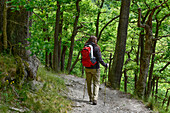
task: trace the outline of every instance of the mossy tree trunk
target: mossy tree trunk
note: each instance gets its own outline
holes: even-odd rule
[[[149,74],[148,82],[147,86],[147,90],[145,91],[147,91],[145,97],[146,99],[149,98],[149,97],[151,93],[152,85],[152,81],[154,69],[155,59],[155,53],[156,49],[157,39],[159,39],[159,30],[161,29],[159,29],[162,23],[166,18],[170,16],[170,14],[165,15],[160,21],[157,17],[157,16],[160,12],[162,9],[161,7],[157,12],[155,16],[156,20],[156,31],[154,40],[153,45],[153,52],[152,56],[150,69]]]
[[[29,44],[26,38],[30,38],[29,27],[31,25],[31,21],[29,19],[32,13],[23,8],[22,8],[18,11],[13,11],[10,9],[8,9],[7,14],[7,35],[9,44],[8,48],[12,51],[11,52],[16,58],[17,59],[18,57],[22,59],[19,61],[23,61],[21,62],[16,62],[19,63],[23,63],[18,65],[23,65],[23,69],[19,69],[22,67],[17,68],[20,70],[24,70],[24,76],[21,77],[21,79],[22,83],[29,78],[34,79],[36,79],[36,76],[39,63],[38,58],[37,60],[36,56],[30,56],[31,52],[32,51],[26,50],[26,48]]]
[[[145,37],[145,42],[143,54],[141,57],[140,66],[140,70],[139,81],[138,79],[136,88],[135,92],[136,94],[139,98],[143,98],[144,96],[146,85],[149,68],[151,55],[153,53],[154,43],[153,39],[152,26],[152,18],[154,14],[154,13],[156,10],[157,9],[165,3],[165,2],[160,5],[155,7],[154,7],[149,15],[148,20],[147,19],[146,24],[142,24],[141,21],[141,9],[138,9],[139,12],[138,17],[138,27],[140,27],[144,28],[146,32]]]

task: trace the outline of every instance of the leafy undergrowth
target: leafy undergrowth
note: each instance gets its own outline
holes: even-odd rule
[[[23,84],[22,87],[17,87],[14,81],[12,82],[7,81],[9,80],[5,80],[6,84],[0,88],[0,111],[1,113],[14,112],[51,112],[56,113],[61,112],[59,113],[64,113],[71,109],[70,104],[71,102],[64,97],[62,95],[63,92],[65,92],[66,88],[64,81],[64,80],[54,75],[56,74],[53,73],[48,71],[42,66],[40,66],[37,75],[37,80],[35,81],[27,81],[29,82]],[[8,63],[7,64],[3,58],[3,63],[6,64],[6,67],[13,68],[15,67],[12,67],[8,66]],[[2,63],[2,60],[0,59],[1,60],[0,62]],[[0,63],[1,67],[4,67],[1,65]],[[8,61],[9,63],[9,60],[7,60]],[[5,72],[0,72],[3,73]]]

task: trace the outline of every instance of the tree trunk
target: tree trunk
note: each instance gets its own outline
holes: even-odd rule
[[[127,80],[128,78],[127,73],[127,69],[125,69],[124,72],[124,91],[127,92]]]
[[[45,55],[45,67],[48,68],[49,66],[49,60],[48,49],[46,47],[46,49],[45,52],[46,50]],[[48,30],[48,28],[43,28],[43,32],[47,32]],[[48,36],[47,35],[44,37],[44,41],[48,40]],[[46,16],[48,19],[48,14]],[[43,25],[45,26],[45,22]]]
[[[149,15],[148,19],[146,23],[147,24],[141,24],[141,9],[138,9],[139,12],[138,17],[138,27],[140,27],[144,28],[146,32],[145,37],[145,45],[143,53],[143,56],[141,57],[140,68],[140,72],[139,79],[137,83],[137,87],[135,91],[136,95],[140,98],[143,98],[144,94],[145,94],[146,84],[148,73],[150,62],[150,58],[153,51],[154,43],[153,45],[153,40],[152,25],[152,18],[154,14],[154,13],[156,10],[157,9],[165,3],[165,2],[161,4],[162,5],[156,6],[154,7]]]
[[[79,50],[79,54],[78,52],[77,58],[73,64],[69,72],[69,74],[70,74],[77,63],[80,59],[79,58],[81,52]]]
[[[155,96],[155,100],[157,103],[157,97],[158,99],[157,93],[158,95],[158,89],[159,77],[157,77],[156,80],[156,87]]]
[[[112,57],[112,53],[110,53],[109,65],[109,69],[108,74],[109,76],[111,72],[110,73],[111,69],[111,63],[113,58]]]
[[[104,2],[104,0],[102,0],[102,2],[100,6],[100,9],[98,9],[99,11],[98,12],[96,24],[96,36],[98,39],[99,31],[99,20],[101,12],[100,10],[102,9]]]
[[[58,58],[58,48],[59,40],[58,42],[59,32],[59,28],[60,14],[60,5],[58,1],[57,0],[57,4],[56,19],[55,28],[54,41],[54,45],[53,60],[53,67],[54,71],[58,72],[59,71],[58,68],[58,63],[59,65]]]
[[[64,71],[65,61],[65,55],[67,48],[66,44],[65,46],[64,44],[61,56],[61,71]]]
[[[137,86],[136,91],[135,91],[138,97],[141,98],[144,96],[144,92],[146,87],[146,82],[148,74],[149,66],[150,62],[150,58],[153,51],[153,43],[152,39],[153,41],[152,26],[152,18],[154,12],[155,12],[155,8],[154,10],[153,9],[150,15],[149,14],[149,18],[146,25],[142,25],[140,22],[142,21],[140,21],[141,17],[141,9],[139,9],[138,25],[140,27],[141,27],[145,28],[146,32],[145,39],[146,37],[145,43],[145,47],[143,52],[143,56],[141,57],[140,66],[140,72],[139,79],[137,83]]]
[[[153,77],[152,82],[152,99],[154,96],[155,84],[155,77]]]
[[[0,5],[0,33],[2,33],[3,25],[3,12],[4,0],[1,0]]]
[[[111,85],[114,89],[120,89],[120,82],[122,74],[122,71],[124,59],[125,50],[127,35],[128,22],[129,14],[130,4],[130,0],[122,0],[121,5],[120,16],[118,30],[117,40],[116,45],[115,52],[114,54],[112,67],[109,75],[109,81]]]
[[[22,9],[21,7],[20,11],[18,11],[12,12],[9,8],[8,13],[8,18],[7,16],[8,21],[7,28],[8,40],[11,46],[13,55],[17,58],[15,59],[22,62],[16,62],[19,64],[17,65],[22,65],[22,67],[17,67],[23,69],[19,69],[17,72],[21,70],[25,70],[23,72],[24,75],[21,79],[20,77],[22,84],[23,82],[23,81],[29,78],[34,79],[36,79],[37,69],[38,71],[39,62],[36,56],[30,56],[31,52],[30,50],[26,50],[25,47],[27,47],[29,44],[27,40],[26,42],[26,38],[30,38],[29,27],[31,24],[30,20],[29,22],[29,17],[30,17],[32,13],[31,12],[27,12],[26,9]],[[21,45],[20,47],[18,43],[21,43]]]
[[[7,36],[7,10],[8,10],[6,2],[8,0],[4,0],[4,4],[3,13],[3,46],[4,48],[2,49],[7,50],[7,44],[8,46],[7,41],[8,41]]]
[[[2,36],[3,26],[3,10],[4,2],[5,1],[1,0],[0,5],[0,54],[2,51],[3,45],[2,41],[3,42]]]
[[[151,87],[152,77],[154,65],[154,62],[155,54],[154,54],[152,56],[151,64],[150,68],[149,75],[148,83],[147,90],[145,98],[149,98],[151,91]],[[155,53],[156,45],[156,41],[154,42],[153,53],[154,53]]]
[[[143,55],[144,47],[144,31],[143,29],[140,33],[139,39],[139,43],[137,56],[136,60],[137,66],[139,66],[139,58],[141,63],[141,59]],[[138,77],[139,69],[137,68],[135,71],[135,90],[137,86]]]
[[[77,29],[78,21],[80,13],[80,11],[79,2],[82,0],[77,0],[76,4],[77,14],[74,22],[74,26],[71,38],[71,44],[69,53],[69,57],[67,67],[67,71],[69,72],[71,68],[71,64],[73,51],[74,47],[74,39],[77,34]]]
[[[163,107],[165,103],[165,101],[167,101],[168,96],[167,98],[168,94],[168,92],[170,89],[167,89],[165,96],[164,100],[163,98],[162,107]]]
[[[58,67],[60,71],[61,68],[61,64],[60,66],[61,58],[61,50],[62,38],[62,34],[63,20],[63,12],[61,12],[60,16],[61,14],[61,17],[59,25],[59,38],[60,36],[58,47],[59,48],[58,51]]]
[[[53,63],[52,58],[52,53],[50,51],[49,56],[49,67],[52,68],[52,61]]]

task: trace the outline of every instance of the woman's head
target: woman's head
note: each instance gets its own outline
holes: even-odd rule
[[[87,42],[95,42],[93,43],[97,44],[97,37],[95,36],[90,36],[90,37]]]
[[[86,43],[91,42],[95,43],[95,44],[99,49],[100,52],[100,48],[98,44],[97,43],[97,37],[95,36],[90,36],[90,37]]]

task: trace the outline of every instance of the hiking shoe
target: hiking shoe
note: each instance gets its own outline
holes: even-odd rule
[[[93,105],[97,105],[97,100],[94,100],[93,103]]]
[[[89,98],[89,102],[93,102],[92,98]]]
[[[92,99],[90,99],[89,102],[92,102]]]

